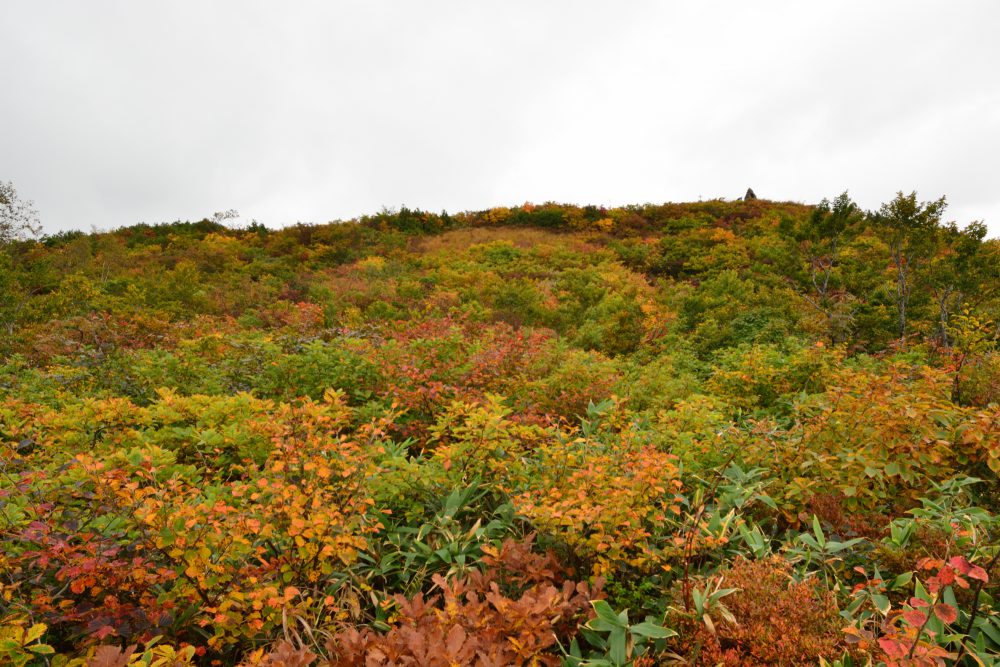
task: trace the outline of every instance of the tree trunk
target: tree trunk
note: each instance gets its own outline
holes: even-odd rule
[[[948,303],[951,293],[950,288],[942,291],[938,299],[939,303],[939,323],[940,335],[942,346],[946,349],[950,347],[950,342],[948,337],[947,328],[950,315]]]
[[[908,302],[909,292],[907,271],[908,267],[907,258],[898,250],[893,253],[893,257],[897,270],[897,294],[898,326],[900,341],[904,349],[906,344],[906,313]]]

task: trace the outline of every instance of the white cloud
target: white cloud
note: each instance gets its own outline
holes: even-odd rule
[[[1000,20],[1000,5],[987,0],[945,4],[905,1],[838,3],[835,7],[790,1],[673,3],[529,2],[263,2],[38,2],[10,0],[0,30],[5,103],[0,106],[0,178],[13,180],[23,195],[34,199],[48,231],[197,217],[230,207],[270,224],[343,218],[402,204],[434,210],[455,210],[540,200],[608,204],[739,196],[750,185],[763,197],[811,202],[847,189],[869,209],[900,191],[916,189],[925,200],[948,195],[951,216],[960,222],[984,218],[1000,236],[1000,195],[992,167],[1000,150],[1000,86],[993,70],[1000,59],[1000,46],[991,33]]]

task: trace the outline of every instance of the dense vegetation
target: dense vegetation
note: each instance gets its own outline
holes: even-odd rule
[[[449,215],[403,209],[330,225],[233,229],[213,221],[135,226],[108,232],[0,240],[0,664],[527,665],[884,665],[995,664],[1000,653],[1000,608],[995,600],[1000,531],[1000,355],[996,315],[1000,310],[1000,244],[979,225],[943,224],[944,203],[901,194],[875,212],[861,212],[845,194],[815,207],[758,200],[602,208],[544,204]]]

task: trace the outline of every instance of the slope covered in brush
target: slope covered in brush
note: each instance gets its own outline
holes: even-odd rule
[[[1000,611],[993,603],[1000,459],[999,244],[975,224],[962,229],[943,222],[944,204],[901,194],[877,211],[862,213],[845,195],[816,206],[758,200],[601,208],[543,204],[448,215],[402,209],[329,225],[233,229],[205,220],[4,243],[0,259],[0,661],[79,660],[107,666],[160,658],[206,664],[656,664],[672,655],[705,665],[844,663],[921,664],[995,656],[1000,648]]]

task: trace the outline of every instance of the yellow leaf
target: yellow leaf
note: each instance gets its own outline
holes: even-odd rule
[[[26,633],[23,644],[27,644],[40,638],[47,630],[47,625],[43,623],[39,623],[31,626]]]

